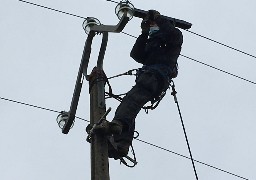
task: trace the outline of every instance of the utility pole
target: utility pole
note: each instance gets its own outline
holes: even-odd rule
[[[91,138],[91,180],[110,180],[109,171],[108,150],[107,137],[101,134],[94,134]],[[99,121],[106,111],[105,96],[105,92],[104,88],[105,84],[104,77],[102,77],[103,73],[103,70],[97,67],[95,67],[92,72],[90,76],[90,103],[91,101],[90,107],[90,113],[91,115],[90,120],[90,124],[95,124]]]

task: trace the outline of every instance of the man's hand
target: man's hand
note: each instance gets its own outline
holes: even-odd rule
[[[158,11],[154,10],[149,10],[147,16],[147,18],[151,21],[155,21],[158,17],[159,19],[160,13]]]
[[[147,19],[145,19],[141,22],[141,27],[143,35],[144,34],[149,33],[150,23]]]

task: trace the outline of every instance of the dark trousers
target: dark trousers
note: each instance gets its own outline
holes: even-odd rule
[[[119,121],[124,125],[122,133],[119,135],[115,135],[114,138],[116,142],[121,141],[126,141],[130,143],[132,142],[134,134],[135,124],[135,119],[137,115],[143,106],[149,101],[156,97],[161,93],[164,88],[165,81],[159,79],[159,75],[157,73],[153,73],[149,71],[141,74],[136,80],[136,84],[127,94],[123,99],[116,111],[115,114],[114,120],[118,120]]]

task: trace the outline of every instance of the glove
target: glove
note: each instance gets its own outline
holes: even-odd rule
[[[165,18],[162,18],[160,15],[155,21],[159,28],[162,29],[170,29],[175,27],[173,22],[170,21]]]
[[[155,21],[160,15],[160,13],[158,11],[154,10],[149,10],[147,16],[150,21]]]
[[[147,19],[145,19],[141,22],[141,27],[143,35],[144,34],[149,33],[150,23]]]

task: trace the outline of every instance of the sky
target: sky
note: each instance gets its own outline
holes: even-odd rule
[[[87,36],[84,32],[82,27],[83,19],[63,14],[27,4],[16,0],[1,0],[0,13],[0,97],[18,101],[60,111],[69,109],[84,45]],[[250,83],[182,57],[179,57],[179,74],[175,81],[177,95],[192,152],[194,159],[230,172],[251,180],[256,179],[256,156],[255,123],[256,108],[255,84]],[[90,179],[90,144],[86,142],[86,134],[85,129],[88,123],[81,120],[76,120],[75,124],[68,135],[63,135],[56,122],[57,113],[47,111],[10,102],[0,99],[0,106],[0,180],[60,180],[84,180]],[[190,30],[256,56],[255,43],[256,35],[255,8],[256,2],[252,0],[207,0],[186,0],[172,1],[164,0],[154,1],[142,0],[138,1],[132,0],[133,5],[137,8],[145,10],[154,9],[158,10],[161,14],[190,22],[194,25]],[[135,168],[128,168],[113,159],[109,160],[111,180],[145,179],[152,180],[157,179],[172,180],[196,179],[193,170],[190,160],[134,140],[134,146],[138,162]],[[136,129],[140,134],[139,138],[185,156],[189,155],[177,108],[169,90],[158,108],[148,114],[141,110],[136,120]],[[181,54],[192,58],[255,82],[256,78],[255,70],[256,64],[256,59],[214,43],[183,30],[184,41]],[[114,11],[116,4],[102,0],[31,0],[31,2],[85,17],[97,17],[102,24],[113,25],[119,23]],[[104,62],[104,70],[107,76],[113,76],[141,66],[129,57],[130,51],[136,39],[121,33],[117,34],[110,34]],[[237,180],[241,178],[225,173],[199,163],[195,163],[199,180]],[[88,82],[84,82],[76,115],[85,119],[90,119],[90,108]],[[134,84],[135,76],[125,76],[110,80],[114,93],[119,94],[127,92]],[[93,42],[92,51],[88,73],[95,66],[101,41],[101,36],[96,36]],[[127,25],[123,31],[137,37],[140,33],[140,19],[134,17]],[[106,119],[113,118],[115,110],[119,103],[114,100],[106,100],[107,106],[113,109]]]

